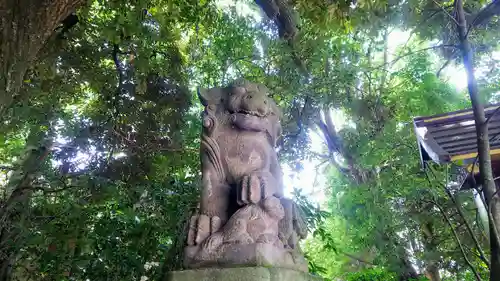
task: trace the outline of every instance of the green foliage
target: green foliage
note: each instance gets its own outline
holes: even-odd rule
[[[1,266],[12,265],[12,280],[159,280],[165,272],[181,268],[186,224],[197,203],[199,183],[199,157],[200,107],[194,94],[197,87],[222,86],[239,76],[266,84],[284,113],[284,133],[279,145],[279,154],[282,162],[300,171],[305,159],[331,164],[320,172],[327,180],[325,204],[321,208],[310,203],[307,196],[297,191],[293,194],[309,224],[311,234],[303,244],[311,273],[346,280],[409,280],[422,275],[432,264],[446,274],[442,280],[454,274],[465,280],[472,280],[471,272],[459,250],[459,243],[463,244],[473,265],[485,276],[488,270],[471,235],[477,235],[480,246],[487,250],[487,242],[477,220],[470,193],[454,193],[460,202],[457,207],[439,183],[452,179],[451,170],[438,168],[431,177],[422,172],[411,118],[469,107],[467,95],[435,75],[444,58],[459,61],[454,48],[419,51],[432,40],[440,40],[445,44],[455,44],[448,18],[435,1],[412,0],[401,3],[397,1],[291,1],[301,20],[300,33],[294,42],[282,42],[272,21],[241,13],[241,8],[254,2],[237,1],[238,6],[221,9],[217,1],[140,0],[133,3],[126,1],[92,1],[78,11],[79,23],[62,38],[51,39],[39,59],[26,74],[23,89],[0,118],[0,275],[4,277]],[[475,29],[471,36],[478,54],[478,75],[483,100],[498,100],[498,59],[491,51],[498,49],[495,28],[499,21],[492,21],[487,27]],[[409,29],[415,36],[402,46],[393,49],[386,40],[394,28]],[[310,135],[318,132],[327,140],[322,152],[312,146]],[[341,112],[345,120],[333,120],[334,130],[327,131],[330,112]],[[472,1],[465,1],[472,14],[482,6]],[[457,215],[458,206],[463,208],[464,217]],[[467,222],[472,226],[472,234],[464,226]],[[454,237],[451,227],[455,228],[459,241]],[[258,7],[252,6],[247,11],[256,12]]]
[[[397,280],[396,275],[393,273],[388,272],[382,269],[370,269],[368,270],[364,270],[359,272],[351,273],[347,274],[346,279],[346,281],[384,281]]]

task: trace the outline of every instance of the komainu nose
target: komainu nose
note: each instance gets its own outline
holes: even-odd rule
[[[267,107],[260,107],[258,110],[259,113],[263,115],[267,115],[269,110],[268,109]]]

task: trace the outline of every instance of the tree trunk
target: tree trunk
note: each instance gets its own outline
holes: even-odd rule
[[[484,111],[484,107],[480,100],[478,91],[477,82],[475,78],[474,71],[472,50],[467,37],[467,25],[462,0],[456,0],[455,5],[457,16],[457,30],[459,37],[464,66],[468,77],[468,87],[474,115],[476,127],[480,174],[486,202],[490,211],[489,229],[490,228],[491,265],[490,280],[500,280],[500,244],[499,246],[496,230],[500,228],[500,211],[499,200],[495,200],[498,196],[493,176],[491,164],[489,136],[488,135],[488,126]]]
[[[423,245],[424,243],[425,250],[428,254],[426,258],[425,276],[431,281],[441,281],[439,270],[439,254],[437,254],[438,248],[437,250],[438,243],[434,234],[433,226],[431,222],[427,222],[422,225]]]
[[[30,200],[33,189],[32,187],[33,175],[50,152],[51,140],[43,141],[44,134],[38,130],[33,130],[28,137],[25,150],[26,154],[20,165],[20,169],[14,172],[10,177],[6,186],[7,188],[6,201],[0,203],[0,219],[2,220],[0,226],[0,281],[7,281],[11,279],[11,275],[18,251],[23,245],[23,225],[26,218],[26,214],[29,209]]]
[[[79,6],[85,2],[85,0],[0,0],[0,115],[12,104],[13,100],[19,93],[22,86],[24,77],[28,69],[36,62],[38,54],[42,48],[47,42],[60,22]]]
[[[431,281],[441,281],[438,265],[434,263],[429,263],[426,268],[425,271],[425,276]]]
[[[401,281],[406,281],[418,279],[420,277],[418,273],[416,271],[411,262],[407,256],[403,248],[402,250],[405,254],[401,256],[401,266],[399,275],[398,280]]]
[[[475,27],[488,23],[491,19],[491,18],[500,14],[500,0],[493,0],[491,3],[479,11],[477,13],[470,16],[471,21],[469,24],[470,26]]]

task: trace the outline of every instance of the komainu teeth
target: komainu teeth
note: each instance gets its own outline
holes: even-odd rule
[[[251,115],[259,117],[265,117],[266,115],[260,113],[255,111],[240,110],[240,113]]]

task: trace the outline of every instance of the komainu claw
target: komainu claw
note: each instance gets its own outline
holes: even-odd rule
[[[249,204],[257,204],[263,199],[267,198],[274,195],[278,189],[277,183],[273,175],[267,172],[253,172],[248,175],[243,176],[241,180],[239,188],[237,190],[237,201],[240,206],[243,206]]]
[[[262,197],[262,192],[263,182],[261,177],[256,173],[252,173],[252,174],[244,176],[241,181],[241,184],[238,190],[238,204],[242,206],[249,204],[255,204],[259,203]]]
[[[212,234],[216,232],[221,228],[222,224],[222,220],[217,216],[215,216],[211,217],[210,231],[211,233]]]
[[[201,215],[195,215],[191,217],[190,222],[187,243],[190,246],[199,245],[214,233],[220,229],[223,224],[222,220],[217,216],[213,216],[211,217],[207,215],[199,214]]]
[[[188,235],[187,240],[187,244],[190,246],[194,246],[196,243],[196,239],[197,227],[198,215],[195,215],[190,218],[190,219]]]
[[[201,244],[210,234],[210,217],[206,216],[208,215],[199,215],[197,225],[197,230],[196,241],[195,239],[196,244]]]

